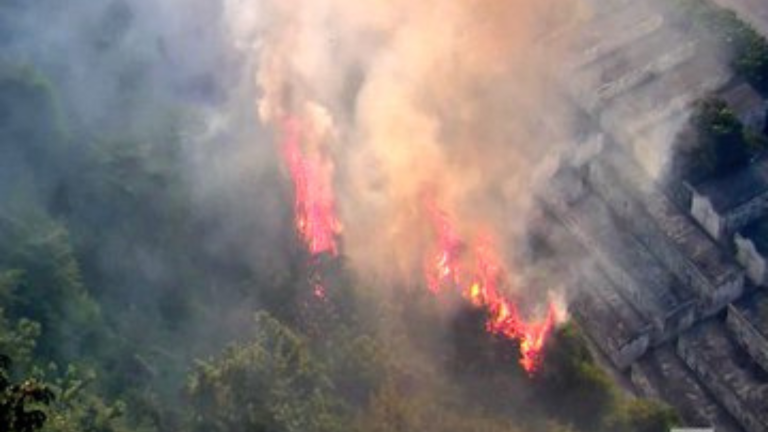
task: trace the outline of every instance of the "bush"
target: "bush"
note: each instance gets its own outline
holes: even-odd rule
[[[594,361],[581,334],[574,325],[570,324],[559,329],[548,345],[542,368],[542,374],[538,377],[539,397],[543,404],[551,410],[553,415],[567,423],[572,423],[582,430],[597,430],[618,406],[619,401],[617,392],[609,378]]]

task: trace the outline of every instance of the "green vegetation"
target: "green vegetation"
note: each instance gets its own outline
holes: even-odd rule
[[[331,380],[318,361],[310,352],[306,342],[297,334],[267,314],[263,312],[256,315],[254,341],[247,345],[230,347],[217,362],[201,364],[188,387],[197,408],[197,425],[195,430],[217,432],[241,430],[277,430],[289,432],[314,431],[322,432],[343,431],[340,410],[341,402],[334,397]]]
[[[673,160],[673,172],[677,175],[694,182],[705,178],[727,174],[746,165],[766,148],[766,138],[747,130],[723,100],[713,97],[700,100],[696,105],[690,121],[689,130],[679,135]]]
[[[4,425],[4,429],[13,432],[35,432],[42,428],[48,418],[44,411],[45,407],[51,403],[54,398],[53,392],[44,385],[34,380],[28,379],[20,383],[12,383],[10,375],[10,368],[11,362],[8,357],[0,355],[0,425]]]
[[[704,179],[727,174],[745,165],[768,146],[768,139],[758,131],[747,130],[727,104],[712,95],[697,102],[688,128],[680,134],[674,147],[669,175],[670,179],[683,179],[694,184]],[[764,96],[768,96],[768,41],[751,26],[740,19],[734,11],[720,7],[709,0],[674,0],[671,4],[670,12],[680,27],[695,34],[703,40],[723,49],[737,78],[746,81]]]
[[[543,400],[549,401],[550,412],[556,418],[575,426],[580,430],[611,431],[616,430],[638,432],[669,430],[675,425],[680,424],[680,420],[673,410],[657,402],[640,399],[633,399],[621,394],[595,362],[577,329],[572,325],[567,325],[559,330],[548,352],[539,384],[539,393]]]
[[[690,26],[704,38],[715,42],[725,47],[731,55],[731,64],[735,72],[763,94],[768,94],[768,41],[751,26],[740,19],[733,11],[719,7],[709,0],[675,0],[674,4],[680,17],[680,21],[686,26]]]
[[[280,213],[274,219],[289,220],[290,196],[277,170],[268,170],[241,195],[220,198],[212,207],[198,203],[180,149],[180,130],[189,120],[184,108],[146,107],[141,122],[125,114],[136,112],[136,99],[128,97],[105,124],[125,123],[142,127],[90,129],[77,123],[54,86],[31,67],[0,66],[0,268],[0,431],[15,432],[302,432],[343,431],[376,432],[651,431],[676,421],[667,408],[623,396],[595,363],[575,327],[561,328],[549,347],[542,375],[532,380],[517,366],[517,346],[487,334],[477,311],[466,311],[447,325],[429,297],[406,290],[396,299],[381,298],[374,290],[354,289],[360,284],[345,270],[343,260],[323,264],[334,285],[325,302],[312,299],[306,260],[287,223],[280,229],[244,226],[231,215],[246,200]],[[111,34],[95,43],[100,50],[114,49],[121,35]],[[112,20],[132,20],[121,8],[116,8]]]
[[[205,431],[275,430],[286,431],[402,431],[451,432],[539,430],[552,432],[562,430],[648,432],[668,429],[679,422],[675,412],[656,402],[629,398],[618,391],[594,362],[576,328],[569,324],[559,330],[548,352],[542,374],[530,382],[516,364],[504,361],[515,348],[483,332],[463,335],[454,347],[455,358],[471,357],[476,364],[453,360],[453,375],[441,376],[428,365],[407,365],[378,351],[371,353],[344,349],[348,346],[360,347],[358,343],[338,340],[333,343],[349,358],[363,356],[368,366],[375,366],[381,379],[369,388],[367,397],[362,399],[340,388],[340,376],[333,373],[335,361],[319,355],[304,338],[264,312],[256,315],[255,335],[248,344],[232,346],[214,361],[201,363],[191,376],[187,389],[194,406],[194,430]],[[478,315],[470,314],[459,319],[470,329]],[[484,373],[477,373],[477,366],[485,367]],[[475,356],[478,349],[488,355]]]

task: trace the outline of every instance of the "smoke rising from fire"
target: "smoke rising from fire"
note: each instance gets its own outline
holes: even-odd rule
[[[296,229],[312,255],[337,253],[334,237],[343,233],[343,251],[360,275],[373,275],[394,285],[409,283],[421,276],[435,293],[446,278],[475,306],[489,309],[489,331],[521,339],[521,346],[533,346],[531,354],[523,353],[524,367],[530,371],[554,317],[552,307],[545,307],[551,287],[525,283],[525,266],[518,266],[515,244],[523,241],[539,173],[547,160],[556,157],[572,135],[569,109],[552,81],[560,56],[556,49],[541,42],[545,36],[569,21],[577,2],[480,0],[465,2],[437,0],[416,3],[403,1],[354,2],[345,0],[261,2],[262,13],[270,18],[257,34],[254,46],[258,55],[256,79],[261,92],[258,104],[260,119],[281,134],[288,170],[294,184]],[[434,229],[434,211],[444,212],[455,227],[457,239],[475,239],[486,235],[500,251],[504,268],[473,283],[457,270],[472,257],[460,249],[477,247],[459,242],[446,251]],[[522,283],[506,284],[505,290],[534,292],[513,293],[538,305],[544,321],[527,323],[517,304],[500,295],[496,284],[513,279]],[[237,24],[242,3],[229,3],[236,34],[251,34],[250,15]],[[437,269],[426,268],[436,248],[452,262],[436,261]]]
[[[328,130],[323,139],[304,139],[304,151],[333,164],[339,211],[344,226],[343,249],[359,272],[406,280],[419,274],[422,259],[432,241],[422,199],[428,194],[459,221],[458,229],[470,237],[479,230],[492,232],[506,245],[523,234],[539,168],[547,158],[557,154],[570,133],[570,114],[550,79],[560,54],[538,42],[546,33],[565,23],[578,2],[481,0],[466,2],[436,0],[423,2],[391,1],[356,2],[340,0],[260,2],[261,15],[269,18],[258,35],[258,82],[262,92],[259,108],[262,120],[277,126],[288,114],[309,125],[323,124]],[[255,23],[236,15],[247,6],[234,1],[229,7],[238,34],[249,34]],[[509,260],[515,251],[504,251]]]

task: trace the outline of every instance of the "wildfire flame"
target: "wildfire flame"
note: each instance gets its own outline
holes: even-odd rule
[[[505,272],[488,238],[481,238],[476,241],[474,248],[469,249],[456,230],[449,215],[432,200],[427,200],[426,207],[436,238],[436,250],[425,259],[425,277],[429,291],[437,295],[447,289],[455,290],[475,307],[485,310],[487,315],[486,330],[490,333],[518,341],[520,348],[520,364],[528,374],[534,374],[539,366],[544,345],[555,324],[557,314],[554,305],[550,303],[546,317],[540,320],[527,320],[521,315],[517,305],[499,291],[498,285]],[[295,197],[294,206],[295,228],[313,258],[322,254],[339,255],[337,237],[341,234],[342,228],[335,211],[335,201],[329,163],[318,153],[309,153],[302,150],[304,135],[298,118],[288,117],[283,123],[282,153],[293,184]],[[314,284],[314,295],[322,299],[326,298],[326,291],[320,280]],[[475,258],[474,266],[468,270],[464,256],[470,250]]]
[[[317,152],[309,153],[302,151],[302,142],[305,138],[299,120],[293,117],[287,117],[282,124],[282,153],[292,181],[294,190],[294,218],[296,230],[312,258],[311,265],[311,276],[314,296],[321,300],[326,300],[327,294],[318,265],[318,258],[323,254],[338,256],[337,236],[342,232],[341,224],[336,215],[330,163]]]
[[[455,286],[460,286],[460,265],[459,260],[463,246],[461,240],[455,231],[447,214],[437,207],[432,201],[427,202],[428,211],[431,218],[432,224],[436,232],[438,246],[434,255],[430,256],[425,263],[425,274],[427,281],[427,285],[430,291],[435,294],[439,293],[444,284],[449,283]]]
[[[316,256],[326,252],[334,257],[338,255],[337,237],[341,232],[341,224],[336,216],[335,207],[335,201],[330,173],[326,167],[328,163],[319,155],[307,155],[302,150],[302,131],[300,123],[296,118],[289,118],[284,121],[283,132],[282,152],[294,186],[294,213],[296,229],[311,255]]]
[[[540,320],[527,320],[521,315],[517,305],[498,291],[498,284],[503,275],[504,270],[488,238],[482,238],[477,241],[474,250],[475,263],[468,283],[464,284],[462,280],[462,263],[461,256],[465,249],[464,244],[456,232],[448,215],[433,202],[429,200],[426,205],[436,236],[436,250],[427,263],[425,274],[429,290],[437,295],[449,286],[454,288],[475,307],[484,309],[487,315],[486,330],[490,333],[519,341],[520,349],[520,364],[528,374],[534,374],[539,368],[543,348],[556,323],[557,313],[554,303],[550,302],[546,317]]]
[[[427,200],[426,207],[436,238],[435,251],[426,258],[424,271],[428,289],[437,296],[446,289],[455,290],[475,307],[486,310],[486,330],[490,333],[519,341],[520,350],[520,364],[529,375],[535,373],[539,366],[544,345],[555,324],[557,314],[554,305],[550,303],[546,317],[540,320],[526,320],[520,313],[517,305],[499,291],[498,285],[505,272],[488,238],[478,239],[472,249],[468,249],[465,243],[456,230],[449,215],[432,200]],[[289,116],[283,123],[282,153],[293,184],[295,197],[294,206],[295,227],[310,254],[315,258],[322,254],[339,255],[337,237],[341,234],[342,228],[335,211],[335,201],[329,163],[318,152],[310,153],[302,151],[302,142],[305,138],[299,120]],[[322,299],[326,298],[326,291],[318,276],[313,289],[315,296]],[[472,252],[475,258],[474,267],[467,271],[464,256],[468,250]]]

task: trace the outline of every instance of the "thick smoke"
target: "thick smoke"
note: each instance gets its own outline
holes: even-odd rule
[[[658,181],[666,176],[675,138],[687,122],[692,103],[699,98],[724,86],[733,76],[728,64],[729,52],[712,42],[693,35],[688,24],[689,17],[682,16],[674,2],[650,0],[642,2],[615,0],[601,2],[587,0],[590,6],[583,9],[583,19],[552,34],[549,42],[558,46],[566,55],[558,73],[559,81],[566,84],[575,102],[593,117],[597,126],[627,148],[651,177]]]
[[[75,0],[65,6],[25,6],[17,22],[7,24],[16,38],[5,41],[5,57],[15,61],[28,58],[55,79],[77,125],[132,131],[140,136],[165,109],[183,105],[204,120],[186,131],[183,144],[189,167],[189,181],[207,209],[229,212],[225,238],[211,240],[212,248],[231,248],[232,238],[262,237],[247,249],[254,262],[272,260],[263,244],[279,244],[274,227],[282,222],[286,211],[274,209],[280,199],[267,199],[275,185],[259,184],[261,175],[279,165],[277,148],[286,115],[295,116],[310,135],[305,150],[324,157],[324,177],[334,182],[336,204],[343,227],[343,250],[359,273],[390,281],[421,283],[421,266],[433,238],[424,207],[425,195],[433,199],[455,220],[463,237],[470,239],[489,232],[513,269],[533,212],[535,191],[562,152],[583,139],[584,119],[574,113],[574,94],[565,95],[567,87],[590,91],[607,75],[637,69],[634,80],[657,71],[642,62],[652,54],[680,44],[681,48],[651,67],[667,69],[694,54],[678,32],[666,29],[653,36],[654,44],[624,53],[623,62],[610,70],[599,64],[585,65],[571,83],[573,67],[612,39],[589,46],[589,33],[626,35],[653,30],[659,25],[652,1],[644,3],[617,17],[611,11],[626,2],[495,0],[406,2],[326,0],[116,1],[99,4]],[[606,128],[626,133],[618,139],[630,143],[653,175],[662,173],[672,138],[685,119],[686,105],[698,89],[678,90],[681,81],[670,80],[668,87],[680,96],[656,111],[668,119],[652,130],[643,128],[654,119],[633,115],[665,100],[665,95],[645,92],[610,103],[614,116],[600,119]],[[697,49],[701,72],[721,76],[721,63]],[[634,16],[652,17],[631,25]],[[248,195],[261,197],[259,206]],[[585,18],[598,17],[585,26]]]
[[[264,244],[280,244],[274,227],[283,222],[285,211],[279,198],[267,199],[276,186],[260,181],[262,174],[279,165],[275,143],[281,138],[284,115],[294,115],[311,134],[305,149],[327,159],[324,176],[334,182],[337,208],[343,225],[343,250],[360,274],[420,283],[422,261],[432,237],[424,208],[425,195],[433,199],[456,220],[464,238],[490,232],[509,263],[514,262],[532,216],[534,191],[563,150],[582,140],[585,120],[574,113],[574,94],[564,95],[566,86],[591,92],[604,76],[638,69],[629,81],[664,71],[691,57],[702,66],[693,70],[721,81],[728,78],[717,55],[706,55],[708,47],[690,48],[679,31],[667,29],[652,35],[653,43],[623,52],[623,62],[608,70],[601,64],[584,65],[571,81],[574,65],[611,44],[659,27],[655,2],[644,2],[615,17],[612,11],[628,2],[501,0],[448,1],[246,0],[131,0],[103,2],[72,0],[66,6],[45,2],[35,6],[11,2],[15,20],[2,24],[12,37],[3,39],[3,60],[36,64],[61,88],[65,111],[76,127],[143,134],[164,111],[182,106],[204,120],[187,128],[183,141],[190,182],[206,208],[230,213],[225,238],[211,240],[212,248],[226,249],[232,238],[265,237],[247,249],[255,261],[273,260]],[[611,115],[599,119],[605,128],[623,133],[618,140],[630,143],[650,173],[660,177],[669,153],[669,144],[686,117],[688,103],[702,92],[683,83],[707,80],[687,75],[668,80],[661,93],[643,92],[611,101]],[[649,67],[644,60],[672,46],[681,46]],[[647,131],[656,116],[667,120]],[[637,16],[651,17],[633,23]],[[597,43],[590,46],[590,32]]]
[[[534,195],[561,156],[582,141],[601,141],[583,131],[595,125],[580,112],[578,88],[592,95],[605,77],[638,69],[627,84],[673,68],[678,61],[696,59],[691,75],[672,76],[657,93],[630,86],[601,93],[613,114],[599,118],[601,128],[619,132],[614,138],[630,144],[652,174],[662,173],[673,137],[685,119],[688,103],[701,92],[684,84],[703,80],[699,74],[727,80],[718,56],[702,55],[703,46],[693,53],[676,30],[658,32],[644,49],[623,51],[623,61],[610,69],[599,63],[578,64],[627,37],[655,30],[659,24],[653,1],[639,3],[623,15],[612,14],[627,1],[563,0],[428,0],[417,2],[402,0],[121,0],[100,2],[72,0],[65,5],[52,1],[26,5],[13,1],[15,22],[1,23],[12,37],[1,40],[3,61],[33,63],[55,82],[72,128],[144,138],[164,112],[183,107],[194,121],[182,121],[181,149],[188,185],[200,205],[193,217],[213,222],[199,239],[211,253],[238,271],[241,264],[255,271],[282,274],[298,273],[291,263],[290,182],[275,175],[287,118],[298,122],[303,130],[303,151],[322,160],[322,178],[333,185],[335,204],[343,229],[341,249],[359,275],[386,285],[424,285],[423,263],[434,244],[434,233],[424,203],[432,200],[450,216],[463,240],[491,236],[509,271],[536,297],[558,287],[561,281],[527,283],[541,270],[523,263],[523,243],[537,217]],[[124,295],[133,299],[153,298],[156,283],[178,270],[172,260],[158,260],[156,250],[139,250],[136,269],[124,277],[135,277],[142,288]],[[113,236],[102,241],[104,268],[127,267],[124,251],[135,248],[135,239]],[[225,313],[234,327],[249,319],[253,303]],[[681,48],[650,67],[645,60],[678,44]],[[221,298],[232,292],[223,288],[211,296]],[[256,291],[252,280],[237,289]],[[659,117],[663,126],[647,129]],[[560,276],[557,267],[544,270]]]
[[[361,2],[327,0],[323,1],[228,2],[228,12],[235,34],[251,42],[240,43],[258,57],[256,79],[262,92],[258,107],[262,118],[279,132],[284,115],[298,116],[310,129],[323,128],[322,139],[307,138],[307,153],[322,153],[335,167],[324,175],[334,176],[344,230],[343,249],[359,273],[402,283],[418,278],[432,237],[424,201],[433,200],[456,220],[461,235],[470,238],[489,232],[499,246],[518,243],[525,233],[539,176],[573,136],[574,124],[569,105],[552,80],[563,54],[543,41],[547,34],[566,24],[580,6],[578,2],[485,0],[465,2],[438,0],[424,2],[388,1]],[[506,261],[514,261],[516,248],[505,249]]]

